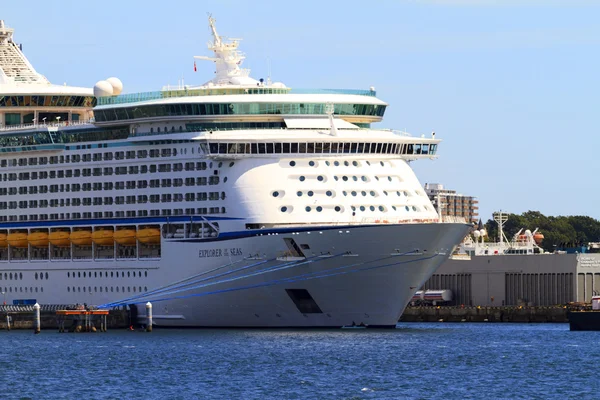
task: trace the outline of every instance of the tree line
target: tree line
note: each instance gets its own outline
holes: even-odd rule
[[[586,245],[590,242],[600,242],[600,221],[588,216],[546,216],[538,211],[528,211],[519,215],[515,214],[508,214],[508,219],[504,225],[504,232],[509,240],[521,229],[533,231],[537,228],[544,236],[541,246],[545,251],[553,252],[557,247],[573,247],[581,245]],[[496,241],[498,237],[498,227],[496,222],[492,218],[485,223],[485,228],[488,234],[487,240],[492,241]]]

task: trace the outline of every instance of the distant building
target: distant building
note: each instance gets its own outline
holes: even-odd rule
[[[441,210],[442,216],[452,216],[463,217],[468,221],[475,223],[478,221],[478,201],[475,197],[467,196],[460,194],[453,190],[445,189],[442,184],[432,183],[426,183],[424,186],[425,191],[432,202],[433,205],[439,212],[440,208],[437,201],[439,200],[441,204]]]

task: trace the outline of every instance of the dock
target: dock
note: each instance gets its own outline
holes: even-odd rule
[[[446,306],[422,306],[416,307],[410,306],[406,308],[399,322],[510,322],[533,323],[542,323],[546,322],[561,323],[569,322],[568,314],[572,307],[565,305],[558,305],[545,307],[509,306],[487,307],[482,306],[474,307]]]

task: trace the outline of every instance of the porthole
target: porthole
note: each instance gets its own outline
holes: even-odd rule
[[[407,191],[404,191],[403,194],[408,197],[409,195]]]
[[[45,275],[45,279],[48,279],[48,274],[46,271]]]
[[[332,196],[332,192],[331,191],[327,191],[326,194],[327,196],[331,197]]]
[[[353,166],[357,167],[358,166],[358,162],[357,161],[353,161],[352,164]]]
[[[395,212],[397,210],[396,206],[392,206],[392,208]]]
[[[128,279],[130,276],[130,271],[128,271],[127,273]]]
[[[337,161],[335,161],[334,164],[334,166],[339,166],[339,162]]]
[[[390,176],[387,177],[388,181],[392,182],[390,181],[392,181],[392,177]]]
[[[336,212],[340,212],[341,211],[341,207],[339,206],[335,206],[335,208],[334,208]]]
[[[226,183],[228,179],[229,178],[225,177],[224,178],[223,182]]]
[[[353,212],[356,211],[356,207],[355,206],[351,206],[351,209]]]
[[[353,178],[353,181],[357,181],[359,179],[355,176],[351,177]]]
[[[388,196],[388,192],[387,191],[383,191],[384,195],[387,196]]]
[[[296,162],[294,161],[290,161],[289,164],[292,168],[293,167],[296,165]]]
[[[35,280],[38,280],[38,274],[36,271],[35,276]]]
[[[235,163],[234,162],[230,162],[229,167],[233,167]]]
[[[405,206],[405,210],[408,211],[410,211],[410,208],[407,206]]]
[[[399,191],[395,192],[398,194],[396,195],[400,197],[401,196],[401,192]]]
[[[299,179],[301,182],[305,181],[306,178],[304,176],[300,176]]]
[[[329,161],[325,161],[326,166],[330,166],[330,162]]]
[[[218,164],[218,168],[221,168],[223,166],[223,162],[219,162]]]
[[[67,287],[67,291],[70,292],[70,287]]]
[[[298,191],[297,194],[298,197],[301,197],[303,193],[302,191]]]
[[[344,191],[342,192],[344,196],[347,196],[347,193],[348,192]]]
[[[366,163],[369,167],[371,165],[370,161],[367,160]]]
[[[345,166],[349,166],[349,162],[347,161],[345,161],[344,164]]]
[[[22,280],[23,278],[23,274],[21,273],[19,273],[19,279]],[[46,274],[46,280],[47,278],[47,272]]]
[[[317,206],[316,208],[317,212],[321,212],[322,211],[322,207],[321,206]]]
[[[353,191],[351,192],[352,196],[356,196],[357,194],[357,192],[355,191]]]
[[[279,192],[277,191],[275,191],[272,193],[273,197],[278,197],[279,196]]]
[[[309,166],[311,166],[311,167],[315,166],[315,162],[311,160],[310,162],[309,160]]]
[[[370,195],[374,197],[376,196],[376,192],[374,191],[370,191]]]
[[[386,166],[385,165],[383,161],[380,161],[380,165],[382,166]]]
[[[338,176],[334,176],[334,180],[337,181],[339,180]]]
[[[378,208],[380,209],[378,210],[383,212],[385,210],[383,206],[380,205]]]
[[[286,206],[282,206],[280,209],[281,212],[287,212],[287,208]]]
[[[86,278],[86,273],[84,270],[83,275],[83,277]]]
[[[317,178],[317,180],[322,182],[324,180],[323,176],[320,176],[320,174]]]
[[[342,179],[344,181],[348,181],[348,177],[347,176],[343,176]]]
[[[413,211],[417,211],[417,210],[416,206],[412,206]]]
[[[310,212],[311,211],[311,207],[310,206],[306,206],[305,210],[307,211],[305,212]]]
[[[377,176],[375,176],[376,181],[379,181],[379,177]]]
[[[307,194],[308,196],[312,197],[314,194],[314,192],[312,191],[308,191]]]
[[[369,207],[370,211],[375,211],[375,207],[373,206],[371,206]]]
[[[369,179],[365,176],[362,176],[361,179],[363,182],[367,182],[368,180]]]
[[[367,195],[366,191],[361,191],[362,196],[366,196]]]
[[[146,271],[144,273],[146,278],[148,276],[148,272]]]
[[[365,211],[365,206],[360,206],[360,211]]]

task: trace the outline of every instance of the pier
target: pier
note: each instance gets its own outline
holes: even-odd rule
[[[400,319],[400,322],[510,322],[533,323],[553,322],[554,323],[564,323],[568,322],[568,311],[580,308],[576,306],[557,305],[557,306],[526,307],[522,306],[477,307],[435,306],[407,307]]]

